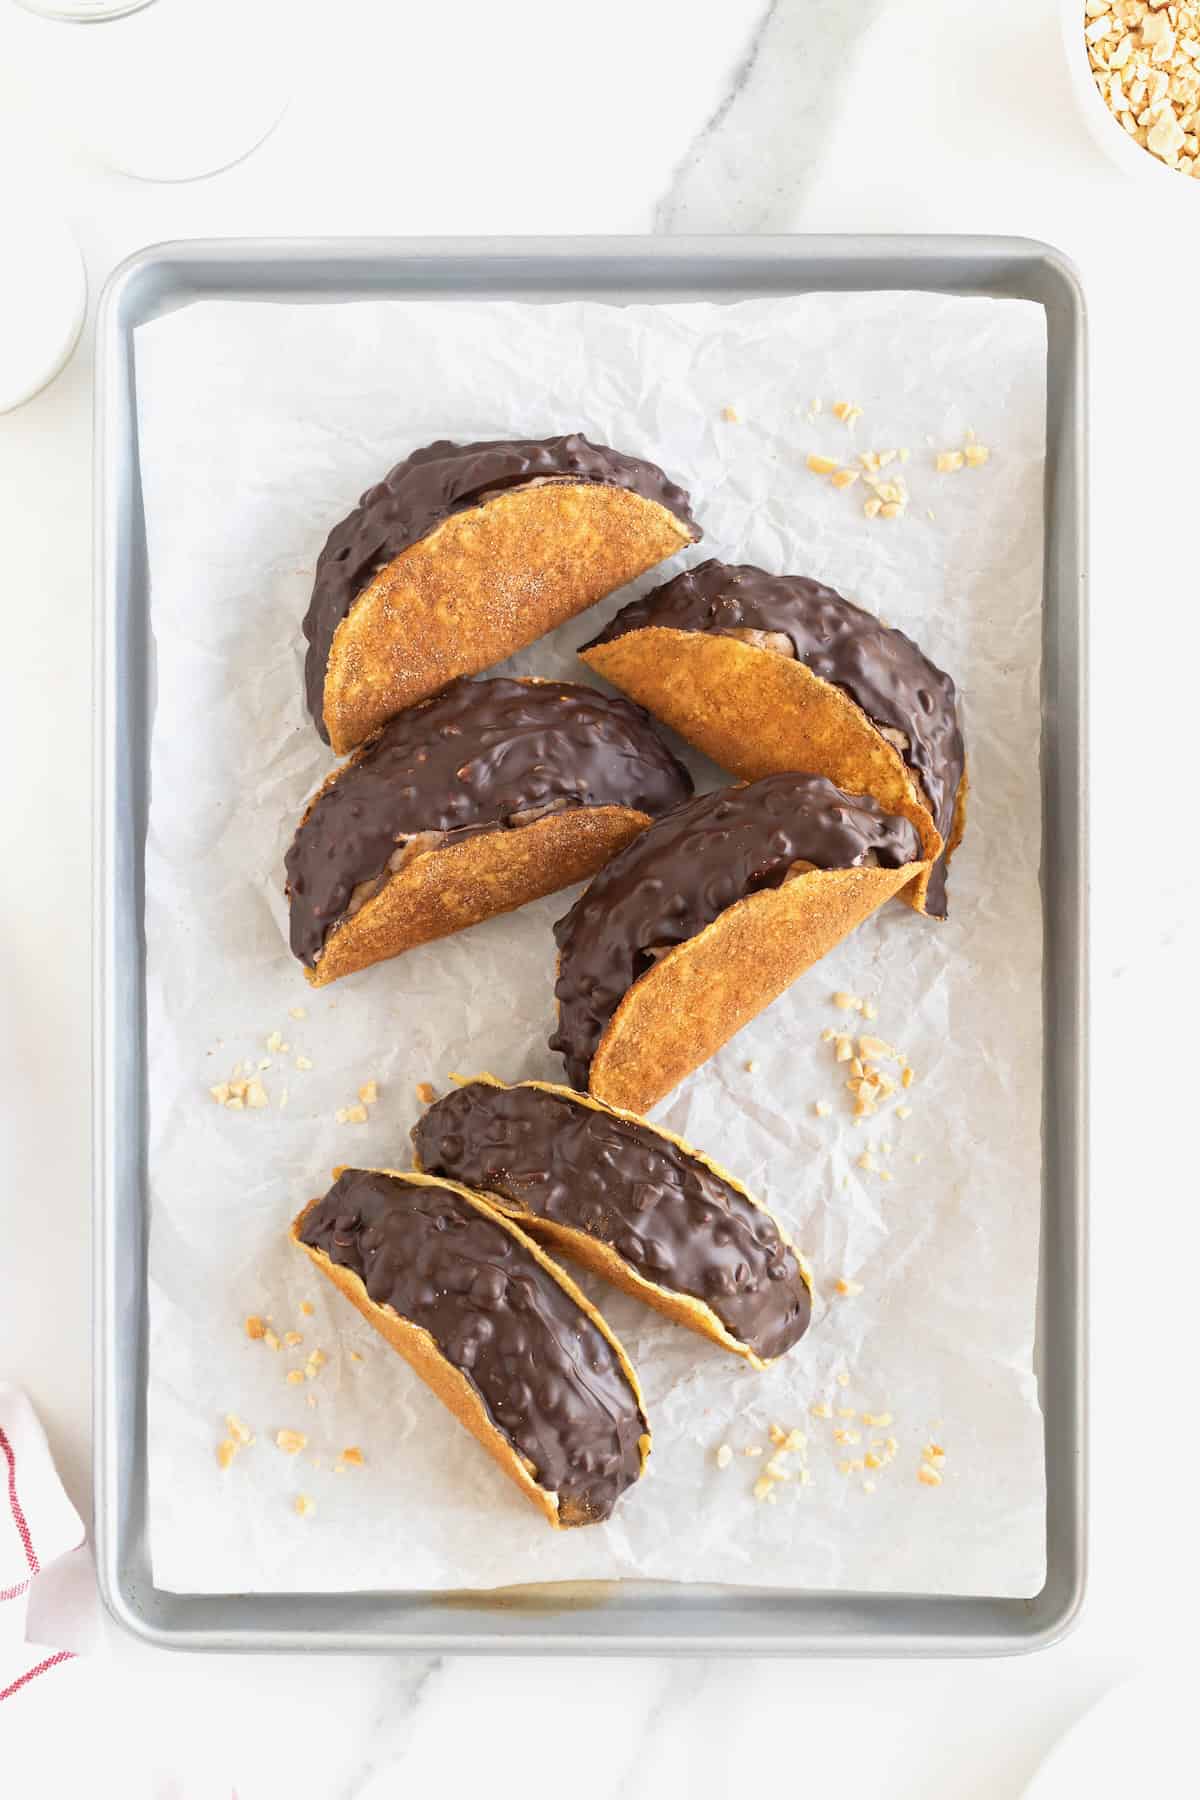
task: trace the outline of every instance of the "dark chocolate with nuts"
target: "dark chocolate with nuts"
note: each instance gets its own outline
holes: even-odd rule
[[[691,794],[691,779],[660,739],[643,709],[579,684],[494,679],[478,681],[459,680],[435,697],[396,716],[318,796],[302,822],[286,858],[292,953],[314,967],[331,928],[371,897],[404,857],[483,831],[517,828],[567,807],[621,806],[656,818]]]
[[[676,516],[696,541],[702,535],[689,510],[688,496],[655,465],[573,433],[543,440],[494,440],[461,445],[442,439],[413,452],[363,495],[357,507],[333,529],[318,559],[313,592],[303,626],[308,645],[305,668],[307,705],[322,737],[329,742],[324,713],[324,681],[335,632],[357,598],[378,571],[452,515],[516,486],[553,480],[617,486],[660,504]]]
[[[560,966],[556,986],[560,1021],[549,1046],[563,1055],[570,1084],[584,1090],[593,1054],[624,994],[660,956],[697,935],[731,905],[755,892],[780,886],[799,863],[824,870],[876,866],[896,869],[919,859],[921,846],[910,822],[884,813],[869,797],[849,797],[822,776],[783,773],[697,797],[656,822],[601,870],[569,912],[554,925]]]
[[[892,742],[920,782],[942,841],[949,843],[966,759],[952,678],[936,667],[909,637],[814,580],[797,576],[776,576],[750,565],[727,565],[711,559],[679,575],[625,606],[585,649],[651,627],[726,635],[801,661],[817,676],[843,689]],[[938,918],[946,915],[946,868],[941,856],[931,870],[926,908]]]
[[[522,1224],[536,1235],[538,1219],[583,1232],[605,1244],[647,1282],[706,1303],[727,1331],[766,1362],[783,1354],[803,1336],[811,1317],[811,1296],[794,1251],[783,1240],[771,1216],[697,1158],[646,1125],[533,1085],[506,1087],[472,1081],[432,1105],[412,1132],[417,1160],[426,1171],[496,1195],[520,1208]]]
[[[641,1439],[647,1428],[639,1404],[612,1344],[520,1240],[449,1189],[408,1183],[378,1172],[347,1169],[304,1221],[300,1240],[361,1277],[371,1301],[430,1334],[442,1356],[472,1382],[496,1428],[530,1464],[540,1487],[559,1496],[560,1515],[569,1522],[602,1521],[641,1472]]]

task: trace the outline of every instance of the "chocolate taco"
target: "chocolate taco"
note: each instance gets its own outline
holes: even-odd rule
[[[691,781],[639,707],[586,687],[560,682],[496,679],[457,682],[435,698],[399,715],[328,779],[307,807],[286,858],[291,947],[315,987],[589,877],[648,824],[691,794]]]
[[[947,865],[963,831],[967,781],[954,684],[907,636],[813,580],[706,560],[629,604],[579,653],[592,669],[639,701],[723,767],[746,780],[798,768],[820,773],[850,793],[872,795],[887,811],[909,820],[918,829],[923,867],[904,895],[918,909],[945,918]]]
[[[443,440],[415,451],[390,472],[331,533],[318,559],[313,593],[305,620],[307,704],[321,735],[339,754],[352,749],[389,718],[461,676],[489,668],[700,537],[685,494],[653,464],[573,434],[549,439],[456,444]]]
[[[563,1055],[569,1082],[612,1106],[643,1114],[918,872],[921,845],[915,825],[866,797],[850,797],[820,775],[785,773],[700,796],[658,821],[602,869],[556,927],[558,1027],[549,1044]]]
[[[798,1343],[810,1322],[812,1299],[809,1271],[777,1221],[726,1171],[674,1135],[562,1086],[528,1081],[509,1087],[486,1074],[467,1080],[427,1110],[412,1133],[417,1166],[481,1192],[532,1236],[574,1259],[680,1324],[699,1332],[761,1369]]]
[[[576,1286],[544,1251],[484,1199],[463,1187],[418,1173],[344,1169],[326,1196],[311,1201],[292,1224],[291,1239],[419,1375],[557,1529],[601,1522],[645,1469],[651,1434],[635,1374],[614,1334]]]

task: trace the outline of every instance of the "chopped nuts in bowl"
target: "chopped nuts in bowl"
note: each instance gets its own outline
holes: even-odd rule
[[[1068,69],[1086,119],[1099,146],[1130,176],[1164,185],[1170,178],[1177,187],[1194,178],[1200,195],[1200,0],[1060,0]]]

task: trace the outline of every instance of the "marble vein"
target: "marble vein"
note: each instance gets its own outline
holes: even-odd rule
[[[769,233],[792,229],[803,194],[818,174],[845,88],[855,66],[866,34],[891,0],[770,0],[717,108],[686,152],[655,211],[654,230],[661,233]]]

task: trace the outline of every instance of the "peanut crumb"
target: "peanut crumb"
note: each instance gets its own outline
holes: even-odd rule
[[[871,1000],[865,1000],[863,1004],[862,1011],[863,1017],[869,1021],[875,1019],[877,1015],[877,1007]]]
[[[877,1166],[870,1151],[866,1150],[861,1154],[857,1160],[857,1166],[865,1171],[870,1172],[874,1171]]]
[[[311,1516],[315,1511],[315,1505],[311,1498],[304,1494],[298,1494],[293,1503],[294,1510],[301,1518]]]
[[[911,1066],[906,1066],[903,1071],[901,1077],[901,1084],[906,1090],[912,1086],[915,1079],[915,1074]]]
[[[368,1106],[374,1104],[378,1099],[378,1083],[373,1079],[361,1085],[358,1091],[358,1097],[360,1102]]]
[[[746,1062],[744,1066],[747,1073],[754,1074],[758,1072],[759,1064],[757,1060],[751,1059]]]
[[[853,1469],[853,1462],[846,1460],[838,1462],[838,1472],[844,1476],[849,1475]]]
[[[286,1379],[289,1384],[295,1385],[299,1385],[303,1384],[305,1377],[304,1370],[297,1368],[293,1368],[287,1372]]]
[[[826,1042],[832,1042],[836,1035],[832,1027],[825,1027],[820,1034],[821,1041]]]
[[[894,1060],[898,1060],[898,1054],[892,1045],[877,1037],[870,1035],[864,1035],[859,1037],[859,1052],[861,1056],[872,1058],[882,1058]]]
[[[864,1456],[864,1463],[866,1467],[873,1469],[879,1469],[884,1466],[883,1461],[874,1451],[868,1451]]]
[[[305,1316],[313,1316],[315,1310],[313,1304],[307,1300],[300,1303],[299,1311]]]
[[[900,502],[890,501],[879,507],[879,516],[886,519],[894,519],[902,516],[904,508]]]
[[[910,1106],[906,1105],[898,1105],[895,1110],[897,1119],[904,1120],[910,1117],[912,1110]]]
[[[890,1435],[885,1441],[885,1448],[890,1458],[894,1457],[898,1451],[899,1447],[898,1439]]]
[[[774,1503],[777,1499],[774,1491],[775,1483],[765,1474],[756,1481],[753,1490],[754,1499],[760,1502],[767,1501]]]
[[[748,1446],[743,1448],[742,1452],[743,1456],[754,1458],[761,1457],[763,1453],[762,1446]]]
[[[731,423],[741,423],[737,410],[731,405],[726,405],[722,410],[721,418],[725,421]]]
[[[840,1418],[853,1419],[857,1417],[857,1409],[852,1407],[846,1408],[838,1408],[836,1416]]]
[[[352,1349],[349,1353],[351,1362],[360,1363],[364,1360],[362,1355],[358,1352]]]
[[[835,473],[839,466],[837,460],[815,453],[809,453],[806,460],[807,467],[811,472],[821,475],[829,475]]]
[[[771,1423],[768,1429],[768,1435],[773,1445],[780,1446],[785,1442],[787,1434],[779,1424],[775,1423]]]
[[[831,477],[832,485],[839,490],[845,490],[858,481],[859,477],[859,471],[846,468],[838,468]]]
[[[273,1351],[278,1351],[280,1348],[280,1339],[273,1329],[268,1328],[263,1331],[263,1340],[267,1347]]]
[[[835,1053],[836,1061],[840,1063],[852,1060],[853,1054],[852,1040],[848,1035],[840,1034],[835,1038]]]
[[[303,1450],[307,1444],[307,1439],[305,1435],[286,1428],[278,1432],[275,1440],[279,1448],[289,1455],[293,1455]]]
[[[831,411],[836,418],[851,428],[862,414],[862,408],[850,402],[840,401],[832,406]]]
[[[835,1442],[851,1445],[858,1444],[861,1440],[861,1434],[857,1431],[850,1428],[843,1427],[835,1430],[833,1435]]]
[[[889,1411],[876,1414],[863,1411],[861,1415],[862,1422],[869,1427],[878,1428],[885,1428],[893,1423],[893,1416]]]
[[[814,1103],[814,1112],[819,1117],[825,1117],[830,1115],[832,1109],[829,1103],[822,1100],[819,1100]]]
[[[722,1443],[715,1452],[715,1460],[717,1468],[723,1470],[729,1467],[733,1459],[733,1449],[726,1443]]]
[[[219,1443],[216,1450],[216,1458],[221,1469],[228,1470],[232,1464],[237,1451],[237,1445],[232,1439],[226,1438]]]
[[[260,1340],[264,1338],[267,1328],[263,1319],[255,1314],[246,1317],[244,1327],[247,1337],[253,1340]]]
[[[833,1416],[833,1410],[831,1406],[828,1402],[816,1402],[811,1405],[809,1409],[811,1415],[819,1418],[828,1419]]]
[[[304,1020],[307,1016],[306,1008],[300,1006],[289,1008],[289,1016],[294,1020]]]
[[[362,1466],[366,1461],[360,1448],[356,1446],[350,1446],[342,1449],[341,1456],[344,1463],[351,1466]]]
[[[864,502],[863,512],[868,519],[874,519],[879,515],[882,509],[882,503],[878,498],[873,496]]]
[[[303,1339],[302,1334],[293,1330],[284,1334],[283,1342],[289,1347],[293,1347],[302,1343]]]
[[[935,461],[936,471],[940,473],[957,472],[963,468],[965,459],[963,451],[954,450],[937,452]]]
[[[250,1429],[237,1415],[231,1413],[226,1415],[225,1420],[226,1427],[230,1435],[240,1445],[247,1445],[253,1442],[253,1435]]]
[[[360,1103],[353,1106],[340,1108],[336,1111],[335,1119],[338,1124],[359,1124],[368,1122],[368,1114],[365,1104]]]
[[[843,1372],[838,1374],[835,1378],[837,1385],[842,1387],[846,1387],[850,1385],[850,1378],[847,1373]]]
[[[807,1435],[797,1428],[792,1428],[788,1432],[781,1449],[787,1453],[799,1453],[807,1449]]]
[[[230,1088],[228,1083],[220,1083],[209,1087],[210,1095],[217,1104],[223,1106],[228,1104],[230,1097]]]
[[[436,1089],[428,1082],[417,1083],[416,1092],[420,1104],[427,1106],[433,1104],[437,1098]]]
[[[839,991],[832,996],[832,1002],[834,1006],[843,1011],[861,1011],[862,1003],[861,999],[847,992]]]
[[[314,1065],[311,1059],[307,1056],[302,1054],[298,1054],[295,1059],[295,1068],[299,1071],[304,1072],[312,1069]]]
[[[966,448],[964,453],[967,466],[971,468],[977,468],[986,464],[990,458],[990,450],[984,446],[976,443],[969,443]]]
[[[918,1470],[918,1480],[923,1484],[929,1486],[937,1486],[942,1484],[942,1476],[936,1469],[927,1463],[923,1463]]]
[[[844,1297],[853,1297],[863,1292],[863,1284],[839,1277],[835,1284],[835,1289],[838,1294]]]
[[[272,1032],[266,1040],[266,1049],[273,1054],[279,1054],[286,1053],[290,1047],[284,1040],[278,1030]]]
[[[791,1474],[778,1459],[774,1458],[765,1465],[764,1475],[773,1481],[786,1482],[791,1479]]]

